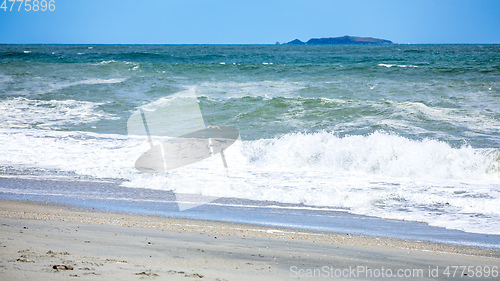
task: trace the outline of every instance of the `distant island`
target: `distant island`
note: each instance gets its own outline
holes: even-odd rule
[[[324,38],[313,38],[305,42],[298,39],[293,40],[289,42],[280,45],[370,45],[393,44],[393,42],[389,40],[373,38],[369,37],[364,37],[342,36],[344,37]]]

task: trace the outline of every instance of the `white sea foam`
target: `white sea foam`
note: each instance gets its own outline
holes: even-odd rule
[[[133,67],[129,69],[131,70],[135,70],[139,69],[140,65],[140,63],[127,61],[120,61],[110,60],[106,60],[98,63],[92,64],[98,66],[105,65],[103,66],[116,64],[118,65],[123,64],[132,66]]]
[[[450,124],[455,127],[466,126],[471,130],[493,131],[500,132],[500,121],[494,116],[488,116],[478,109],[470,108],[465,109],[461,108],[451,108],[435,107],[437,106],[430,107],[421,102],[400,102],[386,101],[389,103],[396,109],[395,112],[405,112],[404,117],[418,116],[422,116],[428,119]],[[464,114],[465,110],[467,114]]]
[[[108,79],[92,78],[80,80],[72,81],[67,81],[47,82],[40,79],[36,78],[32,80],[26,82],[28,83],[22,86],[23,90],[19,92],[13,92],[10,94],[19,96],[34,95],[43,95],[49,93],[53,93],[67,88],[74,87],[82,85],[88,85],[111,84],[116,84],[124,82],[128,79],[124,78],[112,78]]]
[[[366,126],[385,126],[395,130],[405,130],[410,131],[415,134],[424,134],[429,133],[428,126],[429,122],[433,122],[441,126],[445,126],[459,128],[467,128],[467,134],[479,134],[495,136],[500,130],[500,121],[492,111],[482,109],[473,107],[465,108],[430,106],[422,102],[407,101],[377,100],[373,101],[369,100],[348,100],[325,98],[320,98],[324,104],[333,104],[345,108],[357,108],[368,107],[374,111],[385,112],[385,114],[373,114],[358,118],[348,122],[343,122],[333,125],[334,129],[349,128],[360,128]],[[494,107],[495,103],[482,106],[484,107]]]
[[[105,84],[112,84],[121,83],[127,80],[125,79],[127,78],[113,78],[109,79],[89,78],[91,79],[86,79],[84,80],[66,83],[62,83],[58,86],[63,88],[80,85],[86,85]]]
[[[433,225],[474,232],[500,234],[500,159],[500,151],[492,149],[453,148],[445,143],[432,140],[413,141],[396,135],[377,133],[365,136],[338,137],[328,132],[309,134],[289,134],[279,138],[238,142],[224,151],[229,169],[225,169],[218,155],[188,166],[173,170],[166,174],[143,174],[134,169],[135,160],[150,147],[145,137],[131,137],[78,132],[60,132],[39,130],[3,129],[0,133],[0,163],[7,165],[21,165],[60,170],[101,179],[115,179],[124,180],[124,185],[133,188],[148,188],[218,197],[233,197],[345,209],[353,213],[383,217],[427,222]]]
[[[19,83],[18,87],[17,87],[9,92],[9,95],[14,96],[22,96],[39,95],[43,95],[48,93],[52,93],[68,88],[83,85],[115,84],[121,83],[127,80],[124,78],[111,78],[109,79],[91,78],[79,80],[64,80],[60,81],[54,80],[50,80],[48,81],[39,77],[33,77],[35,78],[25,81],[15,81],[9,80],[5,82],[14,82]]]
[[[104,65],[113,63],[117,62],[114,60],[109,60],[105,61],[101,61],[100,63],[97,64]]]
[[[414,65],[402,65],[390,64],[386,64],[380,63],[382,64],[378,64],[378,66],[390,68],[392,67],[396,67],[407,68],[405,67],[414,68],[418,68],[418,66]]]
[[[20,97],[17,97],[4,100],[0,102],[0,128],[29,128],[34,127],[48,129],[57,129],[63,126],[72,125],[76,125],[95,122],[105,118],[108,119],[113,119],[118,117],[105,113],[95,108],[102,103],[97,103],[84,101],[66,100],[59,101],[55,100],[46,101],[44,100],[32,100]]]

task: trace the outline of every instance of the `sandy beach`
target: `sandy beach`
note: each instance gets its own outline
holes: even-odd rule
[[[350,279],[403,279],[414,280],[459,279],[481,271],[483,280],[498,280],[494,273],[500,263],[500,251],[452,246],[441,244],[372,237],[309,232],[238,224],[113,213],[106,213],[26,201],[0,200],[0,280],[108,280],[112,278],[118,280],[282,280],[315,278],[335,280]],[[55,264],[64,266],[54,270]],[[487,270],[489,277],[485,277]]]

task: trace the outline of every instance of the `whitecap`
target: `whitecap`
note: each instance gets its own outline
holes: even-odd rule
[[[97,103],[84,101],[66,100],[59,101],[55,100],[46,101],[44,100],[33,100],[21,97],[18,97],[0,101],[0,128],[30,128],[56,129],[64,127],[96,122],[102,119],[117,119],[115,115],[107,114],[95,108],[103,103]]]
[[[381,63],[377,65],[379,66],[389,68],[393,67],[397,67],[406,68],[406,67],[413,68],[418,68],[418,66],[414,65],[403,65],[389,64],[385,64]]]
[[[106,61],[102,61],[99,63],[97,64],[104,65],[113,63],[117,62],[114,60],[110,60]]]
[[[378,64],[378,66],[386,67],[389,68],[397,65],[391,64],[384,64],[380,63],[382,64]]]

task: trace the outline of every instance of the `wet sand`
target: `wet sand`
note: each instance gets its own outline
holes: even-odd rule
[[[313,232],[230,223],[114,213],[95,212],[58,205],[24,201],[0,200],[0,280],[107,280],[112,279],[125,280],[281,280],[318,278],[326,280],[405,279],[412,280],[463,279],[473,273],[482,272],[481,280],[499,280],[492,273],[500,264],[500,251],[387,238],[342,234]],[[74,269],[53,269],[54,264],[69,266]],[[486,270],[490,272],[489,277],[485,277]],[[462,270],[461,266],[466,266],[468,270]]]

